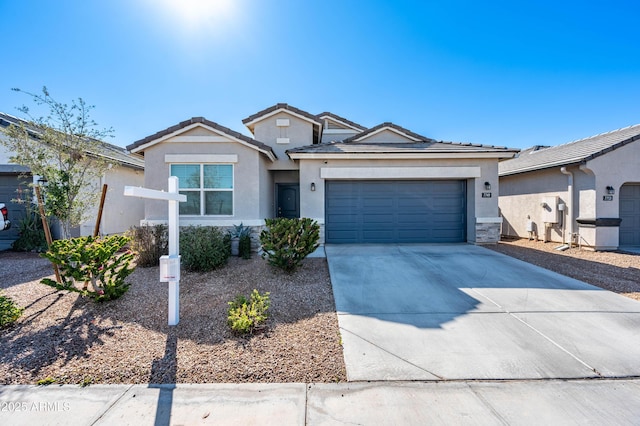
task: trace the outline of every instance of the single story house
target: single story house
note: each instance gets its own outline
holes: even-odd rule
[[[556,146],[537,146],[523,151],[515,158],[499,163],[500,185],[499,207],[503,218],[502,235],[524,237],[531,232],[535,238],[566,243],[572,242],[594,250],[613,250],[626,246],[640,246],[640,124]]]
[[[498,209],[498,161],[514,156],[517,151],[509,148],[437,141],[417,134],[390,122],[367,128],[330,112],[315,115],[284,103],[279,103],[245,118],[243,122],[253,136],[247,136],[201,117],[192,118],[137,141],[127,147],[132,153],[143,155],[145,160],[145,187],[166,191],[168,177],[172,175],[179,177],[180,192],[187,196],[187,202],[180,204],[180,224],[228,227],[242,223],[260,229],[268,217],[309,217],[321,224],[321,243],[467,242],[476,243],[495,243],[499,240],[500,219]],[[167,203],[145,199],[145,223],[167,222]]]
[[[142,185],[144,181],[144,160],[139,156],[131,154],[121,147],[107,143],[102,142],[100,152],[89,154],[102,156],[112,161],[113,167],[109,169],[95,186],[100,189],[103,184],[108,184],[108,189],[101,224],[100,233],[104,235],[123,233],[133,226],[139,225],[140,221],[144,216],[144,205],[142,200],[124,197],[124,187],[128,185]],[[0,232],[0,250],[5,250],[11,248],[11,244],[18,238],[18,224],[25,214],[25,207],[10,201],[17,198],[17,191],[21,188],[27,189],[30,183],[34,183],[38,180],[37,176],[31,176],[29,168],[8,162],[12,154],[6,151],[4,147],[0,145],[0,201],[7,205],[12,226],[9,230]],[[28,127],[28,122],[14,116],[0,112],[0,138],[6,138],[5,129],[12,125],[18,125],[22,124]],[[93,235],[98,206],[94,210],[88,214],[90,219],[73,231],[73,235],[78,236]],[[34,143],[38,143],[37,133],[33,132]],[[57,228],[53,226],[53,234],[58,236]]]

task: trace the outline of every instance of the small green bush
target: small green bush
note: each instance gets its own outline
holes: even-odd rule
[[[56,383],[57,381],[56,379],[49,376],[46,376],[48,377],[39,380],[35,383],[39,386],[47,386]]]
[[[137,253],[136,260],[137,266],[146,267],[158,266],[160,256],[168,254],[168,226],[160,224],[158,225],[133,227],[128,231],[128,235],[131,239],[131,246],[133,251]]]
[[[130,241],[128,237],[120,235],[115,235],[107,237],[84,237],[54,241],[48,251],[42,255],[58,266],[61,276],[62,284],[48,278],[41,280],[43,284],[62,290],[77,292],[98,302],[117,299],[127,291],[130,285],[124,281],[134,270],[133,261],[135,254],[130,250],[122,251]],[[90,290],[87,283],[91,283],[91,290]],[[82,287],[77,286],[82,283]]]
[[[267,229],[263,230],[260,235],[260,240],[263,251],[262,257],[267,259],[269,264],[273,266],[278,267],[289,273],[294,271],[301,263],[303,259],[315,250],[318,246],[320,228],[316,221],[308,218],[293,219],[285,218],[276,218],[274,219],[265,219]]]
[[[11,324],[17,320],[22,314],[24,309],[16,305],[16,303],[10,298],[3,295],[0,291],[0,329]]]
[[[269,291],[261,295],[255,288],[249,299],[242,295],[237,295],[233,302],[228,302],[229,306],[228,313],[228,324],[235,333],[242,334],[252,333],[257,328],[267,320],[268,316],[267,312],[270,306]]]
[[[190,226],[180,230],[180,251],[182,264],[188,271],[205,272],[210,271],[225,265],[230,255],[230,237],[227,233],[223,233],[218,227]]]
[[[243,258],[244,259],[250,259],[251,257],[251,239],[249,235],[243,235],[239,240],[239,256]]]

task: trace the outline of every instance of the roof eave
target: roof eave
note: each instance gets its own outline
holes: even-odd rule
[[[544,167],[537,166],[533,167],[528,167],[506,171],[507,172],[499,172],[499,177],[526,173],[547,170],[556,168],[561,167],[573,166],[583,164],[587,161],[583,159],[578,159],[580,160],[565,162],[559,162],[545,165]]]
[[[394,159],[459,159],[463,158],[490,159],[512,158],[516,153],[511,151],[505,152],[410,152],[403,153],[375,152],[326,152],[322,153],[314,152],[291,152],[287,151],[287,155],[293,160],[302,159],[377,159],[385,160]]]
[[[223,135],[234,141],[263,153],[267,158],[273,162],[275,162],[277,158],[275,154],[271,149],[267,150],[258,146],[241,139],[209,125],[203,122],[195,122],[180,128],[172,132],[161,136],[138,146],[135,146],[139,141],[132,144],[126,148],[133,154],[143,154],[145,149],[189,131],[197,127],[204,127],[219,135]],[[147,138],[139,140],[143,141]]]
[[[283,106],[255,117],[252,116],[248,118],[243,120],[243,124],[250,130],[253,132],[253,126],[257,123],[279,113],[284,112],[311,123],[317,126],[321,129],[323,124],[321,122],[306,116],[293,110],[288,107]]]

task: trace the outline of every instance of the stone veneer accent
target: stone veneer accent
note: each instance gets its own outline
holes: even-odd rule
[[[259,239],[261,231],[266,227],[264,226],[250,226],[251,230],[250,234],[251,244],[251,248],[252,252],[260,252],[260,239]],[[232,232],[235,228],[232,226],[217,226],[223,233]]]
[[[497,243],[500,238],[500,231],[501,223],[476,223],[475,228],[476,233],[475,244],[488,244]]]

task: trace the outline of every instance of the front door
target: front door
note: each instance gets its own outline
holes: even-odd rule
[[[299,218],[300,214],[299,207],[299,184],[276,184],[277,200],[276,213],[277,217],[294,218]]]

